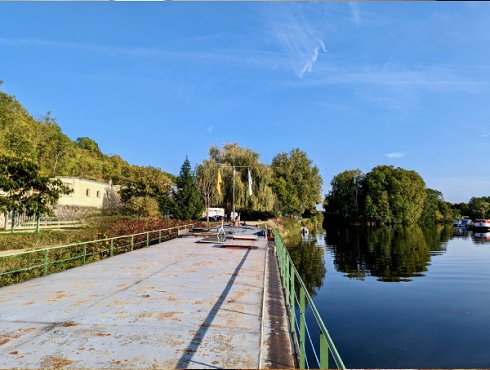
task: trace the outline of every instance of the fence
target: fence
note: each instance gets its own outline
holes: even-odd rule
[[[79,266],[95,261],[110,257],[162,242],[176,237],[181,230],[192,228],[194,224],[187,224],[170,228],[150,231],[134,234],[70,244],[61,246],[38,249],[20,252],[13,252],[9,254],[0,256],[0,287],[3,286],[28,280],[37,277]]]
[[[296,343],[300,368],[329,368],[329,358],[333,358],[337,368],[345,369],[345,366],[308,291],[287,250],[284,245],[277,229],[274,232],[276,256],[278,260],[282,285],[284,289],[290,323],[290,331]]]

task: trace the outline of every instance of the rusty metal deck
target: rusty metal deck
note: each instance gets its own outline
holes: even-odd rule
[[[176,368],[256,368],[260,366],[262,353],[267,353],[267,338],[262,337],[263,304],[265,270],[267,250],[265,238],[259,238],[263,243],[256,249],[225,249],[216,245],[195,243],[196,238],[181,238],[45,277],[0,289],[0,368],[20,367],[25,368],[55,367],[90,368]],[[283,348],[285,355],[290,355],[290,348]]]

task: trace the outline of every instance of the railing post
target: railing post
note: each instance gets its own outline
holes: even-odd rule
[[[328,346],[325,335],[326,334],[321,331],[320,332],[320,368],[323,369],[328,369]]]
[[[48,249],[45,249],[44,252],[44,269],[43,273],[45,277],[46,276],[48,272]]]
[[[134,235],[131,235],[131,251],[133,251],[134,247]]]
[[[290,312],[291,310],[290,321],[291,331],[292,333],[296,332],[295,321],[295,279],[294,270],[291,265],[290,270]],[[291,263],[292,265],[292,260]]]
[[[287,298],[286,303],[289,303],[289,297],[290,289],[289,291],[290,285],[290,262],[286,253],[286,249],[285,252],[285,270],[286,272],[284,282],[284,286],[286,290],[286,296]]]
[[[158,238],[160,244],[161,242],[161,230],[159,230],[159,235]]]
[[[147,232],[147,241],[146,245],[148,248],[149,244],[149,232]]]
[[[83,246],[83,264],[87,263],[86,262],[86,254],[87,248],[85,243]]]
[[[112,238],[110,241],[110,257],[114,256],[113,255],[113,251],[114,243],[113,244],[114,240]]]
[[[305,312],[306,308],[305,301],[305,292],[303,286],[301,286],[300,289],[300,330],[299,345],[300,349],[299,358],[299,367],[303,370],[305,367],[305,338],[306,340],[305,333]]]

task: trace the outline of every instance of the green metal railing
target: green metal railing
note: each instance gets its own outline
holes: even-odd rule
[[[80,266],[85,264],[142,248],[176,237],[180,230],[192,228],[194,224],[186,224],[164,229],[150,231],[134,234],[57,246],[20,252],[15,252],[0,256],[0,287],[7,285],[24,281],[41,276],[45,276],[51,273],[65,270],[69,268]]]
[[[275,250],[279,266],[282,285],[285,293],[286,303],[290,321],[289,323],[291,333],[296,342],[298,352],[299,368],[329,368],[329,355],[333,358],[337,368],[345,369],[345,366],[306,287],[287,250],[284,245],[277,229],[274,230]],[[315,324],[315,328],[308,327],[306,318],[307,310],[308,306],[313,317],[311,321]],[[312,333],[317,330],[319,334],[317,339]]]

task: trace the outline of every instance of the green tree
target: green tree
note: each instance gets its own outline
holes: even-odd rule
[[[442,193],[436,190],[432,189],[426,189],[426,193],[427,193],[423,209],[419,222],[424,225],[429,225],[437,223],[443,223],[450,222],[453,217],[450,206],[444,201]]]
[[[46,176],[42,176],[38,165],[29,160],[19,158],[14,156],[0,155],[0,189],[3,193],[0,199],[0,207],[3,211],[22,212],[28,215],[35,215],[39,218],[42,214],[52,214],[52,206],[56,204],[59,198],[63,194],[68,194],[72,191],[64,186],[61,180],[56,179],[52,180]]]
[[[361,215],[361,193],[362,189],[363,175],[361,171],[357,169],[344,171],[333,178],[331,182],[331,190],[327,196],[324,205],[325,211],[330,215],[334,217],[338,217],[346,221],[350,222],[358,220]],[[374,213],[377,208],[369,198],[370,213]]]
[[[221,149],[215,146],[211,146],[209,153],[210,159],[218,163],[222,171],[222,203],[228,215],[232,212],[233,198],[233,183],[235,186],[235,203],[237,212],[245,212],[251,214],[262,212],[263,213],[272,212],[276,203],[276,198],[271,187],[273,173],[271,169],[266,165],[259,162],[259,154],[249,149],[240,147],[236,144],[225,144]],[[248,169],[250,170],[252,179],[252,195],[250,196],[248,192]],[[237,166],[235,173],[235,178],[233,178],[233,166]]]
[[[366,174],[364,182],[364,195],[367,199],[368,194],[377,210],[377,214],[372,215],[370,221],[387,224],[392,223],[412,224],[418,222],[422,213],[424,202],[426,197],[425,184],[423,180],[417,172],[383,165],[374,168]]]
[[[287,153],[280,153],[275,156],[272,161],[271,168],[273,172],[273,186],[274,192],[278,200],[279,210],[284,214],[294,214],[301,215],[307,211],[314,213],[317,204],[321,202],[321,195],[322,179],[318,169],[303,151],[299,149],[294,149]]]
[[[139,217],[147,217],[158,216],[159,212],[159,205],[156,199],[152,197],[148,196],[136,196],[131,198],[126,202],[125,206],[126,212],[132,215]]]
[[[181,168],[180,173],[176,180],[176,188],[173,192],[174,204],[174,215],[181,220],[188,220],[197,219],[201,217],[204,206],[201,198],[199,192],[196,180],[195,175],[191,169],[190,161],[186,158]]]
[[[160,214],[165,215],[173,211],[172,205],[170,197],[171,193],[171,187],[172,183],[168,176],[158,169],[151,167],[143,167],[141,168],[129,168],[123,171],[122,187],[120,193],[122,202],[126,205],[130,202],[132,198],[141,197],[145,198],[148,197],[152,198],[157,202]]]
[[[490,197],[472,197],[469,202],[468,205],[471,217],[474,218],[489,218],[490,216]]]
[[[207,159],[202,162],[204,163],[197,166],[196,171],[196,176],[198,188],[204,202],[205,209],[208,210],[212,205],[217,206],[219,201],[222,197],[218,194],[217,187],[217,179],[218,171],[219,167],[215,160]],[[206,217],[209,222],[209,215],[206,211]]]

